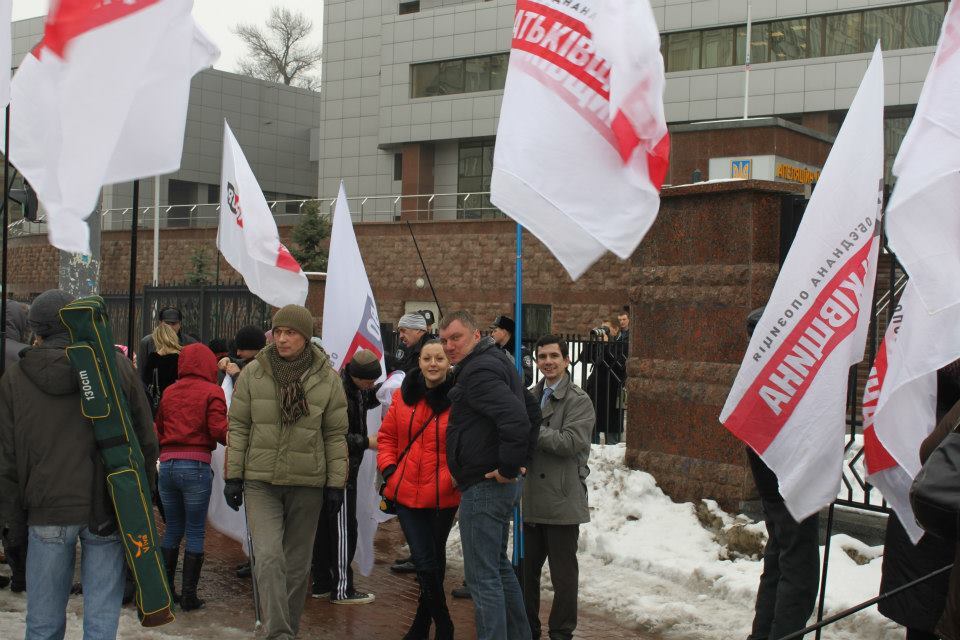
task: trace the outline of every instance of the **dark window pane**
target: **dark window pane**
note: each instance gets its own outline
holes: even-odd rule
[[[862,13],[857,13],[826,16],[825,29],[825,55],[830,56],[851,54],[861,52]]]
[[[465,74],[465,91],[469,92],[486,91],[490,89],[490,57],[478,57],[464,60]]]
[[[419,0],[413,0],[415,1],[403,2],[399,3],[399,14],[402,15],[419,12],[420,8],[420,4]]]
[[[437,93],[432,95],[446,95],[450,94],[463,93],[465,89],[464,76],[464,60],[451,60],[439,62],[439,88]]]
[[[905,7],[904,48],[931,46],[936,46],[945,13],[945,3],[939,1]]]
[[[884,50],[902,49],[903,45],[903,7],[892,7],[865,11],[863,18],[863,43],[866,50],[872,50],[879,39]]]
[[[808,57],[807,51],[808,45],[808,25],[805,19],[788,20],[776,21],[770,24],[769,31],[772,61],[794,60]]]
[[[476,146],[461,146],[459,156],[459,170],[458,174],[461,182],[467,178],[478,178],[482,175],[483,157],[483,151],[482,147]]]
[[[498,54],[491,57],[490,72],[490,90],[504,89],[509,59],[509,54]]]
[[[755,24],[751,24],[751,64],[767,63],[770,59],[769,32],[769,25],[765,23]],[[744,45],[746,37],[746,25],[737,28],[737,58],[735,62],[738,65],[745,64],[744,55]]]
[[[402,180],[403,154],[401,153],[395,153],[394,157],[393,180]]]
[[[702,61],[701,68],[712,68],[729,66],[733,65],[734,40],[735,30],[731,28],[704,31],[702,38]]]
[[[425,63],[421,64],[411,65],[412,78],[411,81],[411,96],[415,98],[422,97],[439,95],[439,63]]]
[[[666,71],[680,71],[698,69],[700,58],[700,32],[669,33],[668,48],[668,54],[669,66]]]
[[[813,17],[809,19],[808,24],[809,33],[808,34],[809,57],[821,57],[825,55],[824,50],[824,27],[825,17]]]

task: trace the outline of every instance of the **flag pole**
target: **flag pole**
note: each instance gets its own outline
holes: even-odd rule
[[[835,501],[830,504],[828,514],[822,572],[821,571],[819,602],[817,612],[817,624],[823,621],[825,602],[826,584],[830,554],[830,544],[834,520]],[[820,640],[822,631],[822,627],[816,630],[815,635],[815,640]]]
[[[523,336],[523,321],[522,298],[523,284],[522,280],[523,268],[523,227],[517,223],[516,228],[516,268],[515,291],[515,310],[514,355],[515,363],[520,379],[523,380],[522,342]],[[514,527],[513,564],[521,584],[523,580],[522,566],[524,553],[522,506],[519,499],[514,509]]]
[[[8,103],[5,109],[4,162],[2,217],[2,272],[0,276],[2,287],[0,294],[0,317],[3,322],[3,326],[0,330],[0,376],[5,371],[6,361],[6,342],[7,338],[6,325],[7,298],[8,288],[8,239],[9,233],[8,226],[9,216],[8,212],[9,192],[8,176],[9,172],[9,140],[10,118],[10,108]]]
[[[128,297],[128,323],[127,340],[128,356],[132,359],[134,355],[134,328],[136,284],[138,227],[139,190],[140,186],[139,179],[133,181],[132,216],[130,247],[130,273]]]
[[[160,222],[159,215],[159,201],[160,175],[154,177],[154,219],[153,239],[154,243],[153,248],[153,264],[152,283],[154,287],[159,286],[159,253],[160,235],[159,226]]]
[[[743,116],[744,120],[748,119],[749,80],[751,65],[751,53],[752,3],[748,0],[747,7],[747,18],[745,46],[744,89]]]
[[[406,223],[412,238],[420,261],[438,311],[438,314],[441,318],[443,315],[442,310],[424,261],[411,225],[408,220]]]

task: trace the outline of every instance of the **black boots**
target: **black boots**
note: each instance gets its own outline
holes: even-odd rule
[[[418,572],[417,576],[420,583],[422,601],[426,603],[430,615],[436,627],[435,640],[452,640],[454,633],[454,628],[446,602],[442,576],[437,572]]]
[[[182,588],[180,600],[180,606],[183,611],[188,611],[198,609],[203,607],[205,603],[197,595],[197,587],[204,558],[204,554],[196,554],[185,552],[184,556],[182,582]]]
[[[180,598],[175,589],[175,577],[179,556],[179,548],[167,548],[161,547],[161,554],[164,562],[165,570],[172,599],[174,603],[180,603]]]
[[[421,587],[417,609],[414,620],[410,628],[404,636],[402,640],[429,640],[429,634],[431,623],[430,611],[425,598],[425,594]]]

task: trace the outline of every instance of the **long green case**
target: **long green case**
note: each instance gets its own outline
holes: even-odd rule
[[[72,344],[65,350],[79,377],[81,392],[81,408],[84,416],[90,419],[99,451],[107,472],[107,482],[128,564],[136,584],[135,600],[141,624],[145,627],[159,626],[173,621],[171,590],[167,582],[163,561],[159,549],[159,538],[153,515],[151,492],[145,469],[145,463],[116,365],[116,354],[105,305],[98,295],[75,300],[60,310],[60,317],[70,332]]]

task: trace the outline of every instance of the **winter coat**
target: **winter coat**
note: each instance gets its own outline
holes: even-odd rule
[[[446,444],[448,465],[460,491],[483,480],[485,475],[496,468],[506,478],[516,478],[520,469],[528,461],[531,450],[532,430],[525,403],[524,388],[517,371],[504,353],[489,336],[482,339],[466,357],[458,364],[455,383],[449,394],[452,403]]]
[[[545,524],[565,525],[586,523],[590,520],[585,480],[589,472],[588,462],[591,438],[595,424],[594,408],[587,394],[565,374],[543,408],[537,444],[528,469],[523,489],[523,517],[525,522]],[[541,380],[533,394],[539,401],[543,396],[545,381]]]
[[[140,362],[140,372],[142,381],[147,390],[156,381],[158,386],[157,390],[161,398],[165,390],[177,380],[179,366],[178,365],[179,355],[175,353],[160,356],[157,352],[152,352]]]
[[[10,300],[8,304],[5,321],[7,335],[5,344],[6,366],[20,359],[20,352],[28,347],[27,341],[30,333],[27,323],[27,308],[23,304]]]
[[[345,369],[341,374],[341,379],[347,402],[348,428],[348,435],[347,439],[349,463],[348,483],[355,485],[364,453],[369,447],[367,420],[367,412],[380,404],[376,397],[376,389],[363,390],[357,387]]]
[[[414,345],[407,347],[401,343],[399,343],[394,355],[389,358],[390,370],[401,370],[409,375],[419,371],[419,359],[420,353],[424,344],[429,341],[437,338],[437,336],[426,332]]]
[[[227,409],[223,389],[215,383],[217,375],[217,361],[212,351],[203,344],[191,344],[182,349],[178,363],[178,379],[164,393],[154,422],[161,450],[161,460],[183,458],[210,462],[210,452],[216,448],[217,443],[226,444],[227,425]]]
[[[332,368],[325,350],[309,342],[307,348],[312,349],[314,361],[301,380],[309,407],[309,414],[288,427],[282,427],[278,386],[273,377],[269,356],[275,345],[269,346],[241,371],[231,400],[227,451],[226,478],[262,481],[277,485],[317,487],[329,486],[344,487],[347,480],[347,450],[345,437],[348,427],[345,395],[338,375]]]
[[[418,371],[404,378],[401,389],[396,392],[378,433],[377,465],[382,474],[390,466],[397,467],[384,486],[384,495],[409,508],[455,508],[460,501],[447,464],[446,441],[450,404],[447,394],[451,386],[448,381],[432,389],[426,387],[422,373]],[[424,425],[428,425],[415,440],[398,465],[399,456]]]
[[[960,640],[960,570],[957,570],[957,562],[960,558],[960,548],[954,557],[954,568],[951,572],[945,608],[936,630],[944,640]],[[937,447],[954,429],[960,421],[960,401],[953,406],[953,407],[938,423],[935,429],[924,441],[921,446],[920,455],[921,462],[925,463],[929,456]],[[960,477],[957,484],[960,485]]]
[[[25,535],[26,526],[57,526],[82,525],[101,536],[116,531],[114,510],[107,490],[106,475],[90,421],[82,415],[78,375],[65,354],[69,340],[65,334],[48,338],[42,345],[26,350],[21,360],[8,366],[0,384],[0,518],[10,526],[15,538]],[[152,414],[142,387],[128,360],[110,347],[106,355],[113,354],[144,460],[146,472],[152,486],[156,473],[158,446],[152,423]]]
[[[533,383],[533,361],[530,349],[525,346],[521,346],[521,355],[523,374],[523,383],[525,388],[529,388]],[[504,345],[500,347],[507,354],[514,366],[517,366],[514,355],[515,351],[515,342],[512,335],[508,342]]]

